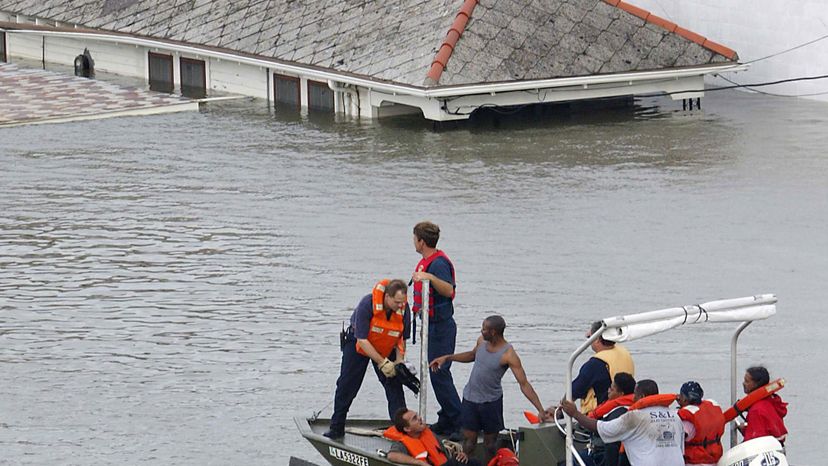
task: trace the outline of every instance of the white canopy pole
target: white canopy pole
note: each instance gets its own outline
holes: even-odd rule
[[[586,349],[590,347],[593,342],[599,338],[606,329],[606,325],[602,325],[602,327],[597,330],[583,343],[573,352],[568,361],[565,379],[566,399],[573,402],[572,396],[573,365],[575,361]],[[566,415],[566,466],[573,466],[573,454],[574,454],[572,418]]]
[[[752,322],[748,321],[742,323],[738,326],[731,339],[731,406],[735,405],[737,400],[736,396],[737,388],[737,343],[740,335]],[[736,446],[738,442],[736,424],[736,418],[730,424],[730,449]]]
[[[419,397],[419,415],[423,422],[426,423],[428,382],[429,376],[428,341],[429,311],[429,302],[430,280],[423,280],[421,298],[422,305],[420,311],[422,317],[421,334],[420,336],[421,340],[420,352],[421,366],[420,370],[421,378]]]

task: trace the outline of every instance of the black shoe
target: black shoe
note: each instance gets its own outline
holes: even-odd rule
[[[331,428],[331,429],[327,431],[322,435],[333,440],[339,440],[343,438],[344,438],[344,433],[345,435],[344,429],[337,429]]]

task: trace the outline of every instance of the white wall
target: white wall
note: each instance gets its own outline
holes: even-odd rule
[[[264,99],[268,98],[268,76],[265,68],[256,66],[241,64],[230,61],[213,59],[208,66],[208,85],[209,89],[230,93],[256,97]]]
[[[45,43],[45,54],[46,62],[74,66],[74,57],[83,53],[84,49],[88,49],[94,61],[96,71],[126,76],[143,77],[146,58],[146,49],[139,47],[103,42],[89,41],[67,38],[47,37]]]
[[[627,1],[737,51],[742,63],[767,56],[828,35],[828,1],[824,0],[627,0]],[[828,74],[828,37],[816,43],[788,53],[752,64],[749,71],[725,76],[741,84],[765,82],[798,77]],[[805,81],[759,88],[767,92],[796,95],[819,93],[827,94],[808,98],[828,101],[828,79]],[[722,80],[714,80],[715,85],[728,84]]]

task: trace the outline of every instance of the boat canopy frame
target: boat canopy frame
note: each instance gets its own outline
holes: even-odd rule
[[[736,404],[737,374],[737,347],[739,336],[754,321],[767,319],[775,314],[777,298],[773,293],[746,297],[713,301],[705,303],[612,317],[601,320],[601,327],[592,333],[589,338],[578,347],[568,359],[565,378],[566,390],[566,399],[572,401],[573,367],[576,359],[596,340],[601,337],[607,340],[618,342],[630,341],[659,333],[688,324],[739,322],[731,338],[731,405]],[[566,466],[573,466],[573,456],[577,455],[573,443],[573,423],[571,417],[566,416],[566,451],[573,454],[566,454]],[[730,445],[732,449],[737,443],[736,429],[731,424]]]

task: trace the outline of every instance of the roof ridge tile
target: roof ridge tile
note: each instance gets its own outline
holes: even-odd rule
[[[425,81],[426,86],[437,84],[459,39],[472,15],[474,8],[478,4],[478,0],[465,0],[462,6],[450,28],[433,61]]]
[[[602,0],[603,2],[627,12],[637,17],[642,19],[646,22],[660,27],[671,33],[676,34],[707,49],[723,56],[730,60],[738,60],[738,55],[734,50],[712,41],[699,34],[677,25],[677,24],[653,14],[646,10],[621,0]]]

